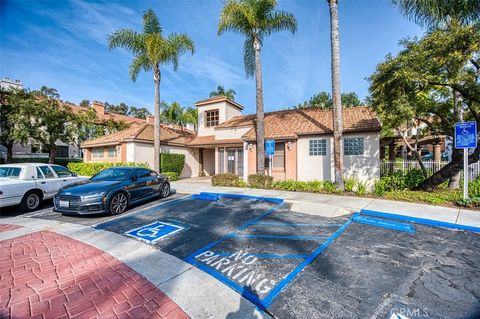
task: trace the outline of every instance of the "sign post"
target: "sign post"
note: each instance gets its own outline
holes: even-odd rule
[[[459,122],[455,124],[455,149],[464,149],[464,187],[463,198],[468,199],[468,162],[469,148],[477,148],[477,126],[475,121],[471,121],[469,122]]]
[[[275,140],[266,140],[265,143],[265,155],[268,155],[269,159],[269,176],[272,176],[272,167],[273,157],[275,150]]]

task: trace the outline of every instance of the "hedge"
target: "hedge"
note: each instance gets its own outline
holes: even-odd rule
[[[14,158],[12,159],[12,163],[48,163],[49,159],[50,158],[44,157],[35,157],[25,158],[21,157],[23,158]],[[54,162],[56,164],[67,167],[68,163],[82,163],[84,159],[78,158],[56,158]],[[3,164],[5,160],[2,158],[0,158],[0,164]]]
[[[237,187],[242,187],[243,185],[243,180],[240,180],[238,175],[227,173],[223,173],[225,174],[218,174],[213,176],[211,180],[213,186]]]
[[[167,153],[161,153],[160,156],[160,168],[161,172],[174,172],[180,175],[184,167],[185,161],[185,155],[183,154]]]
[[[67,164],[68,169],[76,173],[81,176],[92,176],[103,170],[107,168],[121,166],[131,166],[149,168],[149,165],[146,163],[140,163],[130,162],[126,163],[116,162],[99,162],[77,163],[72,163]]]
[[[248,176],[248,183],[250,187],[257,188],[269,188],[272,186],[273,180],[273,176],[262,175],[258,174],[253,174]]]
[[[177,181],[179,178],[179,174],[175,172],[162,172],[161,174],[165,175],[168,179],[170,181]]]

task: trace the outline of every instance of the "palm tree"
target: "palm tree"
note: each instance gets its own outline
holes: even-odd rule
[[[189,124],[187,123],[193,124],[195,129],[197,128],[198,118],[198,109],[195,107],[187,107],[183,112],[181,116],[182,118],[182,122],[185,124]]]
[[[220,96],[224,96],[231,100],[235,100],[235,98],[236,92],[232,89],[225,90],[224,86],[220,85],[218,85],[216,90],[211,92],[210,95],[210,97]]]
[[[328,0],[330,11],[330,17],[331,55],[332,92],[333,108],[333,122],[334,144],[334,156],[335,178],[335,182],[338,189],[342,190],[344,189],[343,176],[343,156],[342,143],[343,121],[343,115],[340,84],[340,59],[339,36],[338,7],[338,0]]]
[[[255,125],[256,133],[257,155],[257,174],[265,174],[264,163],[265,156],[264,147],[264,116],[262,78],[262,73],[260,53],[264,38],[272,33],[285,30],[294,33],[297,29],[297,22],[293,14],[280,10],[276,10],[277,0],[226,0],[221,12],[218,30],[219,35],[227,31],[232,31],[241,34],[245,36],[244,49],[244,64],[247,77],[255,75],[256,85],[256,121]]]
[[[153,71],[153,77],[155,88],[154,115],[154,170],[160,171],[160,87],[161,73],[160,66],[169,63],[173,65],[174,70],[177,70],[179,56],[188,51],[193,54],[195,49],[194,44],[191,38],[184,34],[174,34],[164,37],[162,33],[162,28],[157,17],[152,9],[147,9],[143,15],[143,34],[130,29],[121,29],[116,31],[108,37],[109,49],[120,47],[125,48],[133,54],[134,58],[130,66],[130,77],[135,82],[141,70],[148,71]]]
[[[433,28],[444,25],[448,25],[451,21],[455,21],[461,24],[468,24],[480,20],[480,1],[476,0],[451,0],[447,1],[431,0],[392,0],[393,4],[397,6],[402,14],[422,27]]]

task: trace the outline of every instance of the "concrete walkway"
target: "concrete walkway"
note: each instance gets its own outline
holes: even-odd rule
[[[286,201],[292,204],[291,210],[314,215],[318,215],[326,217],[333,217],[350,214],[365,209],[373,210],[447,222],[465,225],[480,227],[480,211],[475,211],[463,209],[395,201],[372,198],[297,192],[243,188],[223,187],[212,187],[209,178],[194,178],[177,181],[171,183],[173,188],[180,193],[191,193],[208,192],[229,193],[282,198]]]

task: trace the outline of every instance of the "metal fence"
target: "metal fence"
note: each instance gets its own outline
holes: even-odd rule
[[[400,171],[407,172],[414,169],[420,169],[420,166],[417,161],[400,161],[396,162],[386,161],[381,161],[380,172],[381,176],[387,175],[395,171]],[[450,162],[447,161],[423,161],[424,165],[430,175],[436,172],[442,168]],[[480,175],[480,161],[469,165],[469,180],[472,180],[476,178]]]

